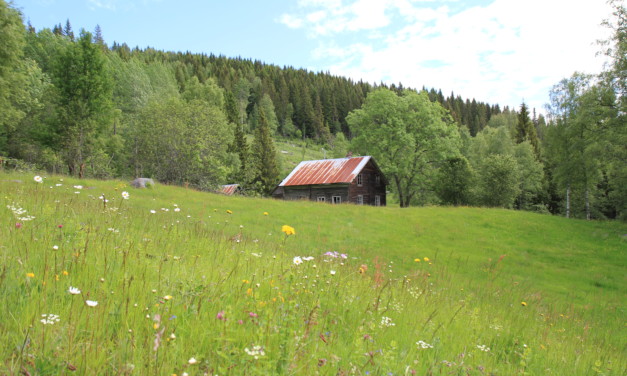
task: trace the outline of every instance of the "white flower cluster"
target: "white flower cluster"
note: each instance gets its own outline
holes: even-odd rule
[[[68,293],[73,295],[77,295],[81,293],[81,290],[75,287],[70,286],[68,290]]]
[[[380,326],[383,327],[390,327],[395,326],[395,324],[390,317],[383,316],[381,319]]]
[[[295,265],[299,265],[303,263],[303,261],[310,261],[314,259],[314,257],[310,256],[305,257],[297,256],[293,258],[293,262]]]
[[[402,312],[404,308],[404,306],[402,302],[394,300],[390,305],[390,309],[396,312]]]
[[[7,205],[7,208],[11,210],[16,218],[21,221],[29,221],[35,219],[35,217],[30,215],[22,216],[28,212],[24,209],[14,204],[10,205]]]
[[[52,314],[43,314],[41,315],[42,319],[39,321],[41,322],[45,325],[52,325],[60,321],[60,319],[58,315]]]
[[[417,345],[419,349],[426,349],[433,348],[433,345],[427,343],[421,340],[420,340],[415,344]]]
[[[245,348],[244,351],[249,355],[254,357],[254,359],[259,359],[259,357],[265,356],[265,352],[263,348],[264,347],[258,346],[260,345],[256,345],[251,348],[253,349]]]
[[[490,350],[490,348],[484,345],[477,345],[477,348],[482,351],[487,352],[491,351]]]
[[[412,287],[408,289],[409,294],[414,298],[417,299],[423,294],[423,292],[420,288],[416,287]]]

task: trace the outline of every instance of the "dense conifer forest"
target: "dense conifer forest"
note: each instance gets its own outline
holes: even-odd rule
[[[111,178],[152,177],[164,183],[186,185],[200,189],[212,189],[221,184],[239,182],[247,194],[266,195],[280,180],[275,141],[297,141],[326,148],[339,157],[348,151],[375,156],[391,183],[390,188],[402,206],[432,204],[493,206],[545,212],[583,218],[624,218],[627,198],[625,94],[626,11],[621,2],[611,1],[614,11],[606,23],[613,36],[598,47],[612,62],[600,76],[575,73],[554,86],[546,118],[522,103],[519,108],[503,107],[431,88],[405,88],[402,83],[391,85],[362,82],[322,72],[279,66],[247,58],[164,51],[105,42],[106,33],[97,25],[93,31],[74,31],[69,20],[50,28],[25,25],[21,14],[4,0],[0,0],[0,156],[4,168],[34,168],[81,177]]]

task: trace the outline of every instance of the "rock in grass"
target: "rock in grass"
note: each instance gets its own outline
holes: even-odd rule
[[[142,188],[153,187],[155,184],[153,179],[149,178],[137,178],[130,183],[133,187],[138,188]]]

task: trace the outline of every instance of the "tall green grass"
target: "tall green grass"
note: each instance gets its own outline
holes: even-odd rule
[[[379,208],[228,197],[161,185],[138,191],[119,181],[81,181],[53,175],[36,184],[30,175],[1,173],[0,178],[0,300],[0,374],[77,374],[214,375],[320,374],[587,375],[624,375],[627,371],[625,315],[626,224],[617,222],[587,222],[513,211],[470,208]],[[292,225],[297,234],[288,236],[281,232],[282,225]],[[297,256],[314,258],[297,265]],[[67,292],[71,286],[81,290],[77,295]],[[123,190],[131,193],[128,200],[121,199]]]

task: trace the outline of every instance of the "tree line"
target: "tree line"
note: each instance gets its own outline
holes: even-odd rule
[[[37,31],[31,24],[24,25],[21,14],[4,0],[0,2],[0,156],[15,163],[27,162],[50,171],[102,178],[148,176],[170,184],[187,184],[205,190],[230,181],[242,184],[248,191],[266,195],[279,180],[279,162],[274,145],[274,139],[303,139],[323,145],[339,156],[350,149],[374,156],[387,174],[401,206],[426,204],[481,205],[544,211],[588,218],[615,218],[624,215],[625,175],[624,70],[624,8],[619,2],[611,1],[615,13],[607,25],[615,34],[602,47],[613,63],[600,77],[577,74],[555,86],[546,119],[523,104],[517,110],[467,99],[453,93],[445,97],[440,90],[404,88],[402,84],[372,84],[320,72],[277,66],[250,59],[134,48],[115,42],[108,46],[98,25],[93,33],[82,30],[75,34],[69,21]]]

